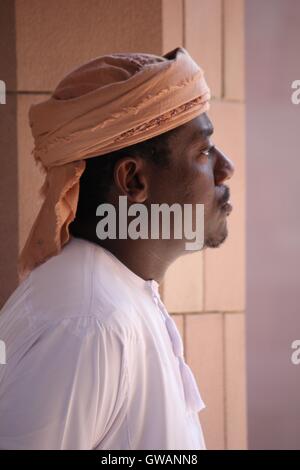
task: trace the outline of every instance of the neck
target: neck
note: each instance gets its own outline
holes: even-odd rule
[[[133,272],[144,280],[154,279],[159,283],[161,283],[165,275],[165,273],[170,263],[166,258],[164,253],[156,245],[149,243],[137,243],[145,240],[135,240],[130,242],[126,240],[113,241],[115,240],[103,241],[98,240],[98,244],[109,250],[112,253]]]
[[[115,256],[129,269],[144,280],[149,280],[153,279],[159,283],[162,283],[166,271],[169,266],[180,254],[174,247],[170,250],[170,240],[164,240],[139,239],[135,240],[127,239],[122,240],[118,239],[114,240],[110,239],[100,240],[92,233],[83,230],[72,234],[76,237],[82,238],[101,246],[108,250]]]

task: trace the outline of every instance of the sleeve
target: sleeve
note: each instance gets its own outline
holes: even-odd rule
[[[100,323],[98,319],[91,316],[64,320],[55,325],[48,326],[34,341],[6,377],[0,407],[0,449],[91,449],[105,437],[121,408],[125,406],[127,394],[125,347],[125,343],[120,334],[113,329]]]

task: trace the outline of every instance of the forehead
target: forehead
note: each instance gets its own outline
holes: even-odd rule
[[[170,144],[175,146],[181,146],[181,145],[185,147],[194,145],[196,143],[205,141],[214,131],[212,123],[205,112],[187,123],[177,128],[176,132],[173,139],[171,139]]]

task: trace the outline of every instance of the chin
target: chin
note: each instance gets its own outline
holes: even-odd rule
[[[205,241],[204,248],[216,248],[220,246],[226,239],[228,235],[228,231],[227,226],[226,224],[221,231],[215,234],[211,235],[208,236]]]

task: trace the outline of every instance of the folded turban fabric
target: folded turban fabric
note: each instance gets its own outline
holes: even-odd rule
[[[115,53],[98,57],[82,65],[65,76],[58,85],[49,99],[30,107],[29,119],[35,146],[32,152],[36,161],[45,172],[46,178],[41,190],[44,200],[19,259],[19,275],[22,280],[32,269],[58,253],[69,240],[69,225],[75,217],[78,200],[80,178],[85,168],[85,159],[103,155],[151,138],[175,128],[189,121],[209,109],[210,91],[205,80],[203,71],[183,47],[178,47],[162,56],[143,53]]]

